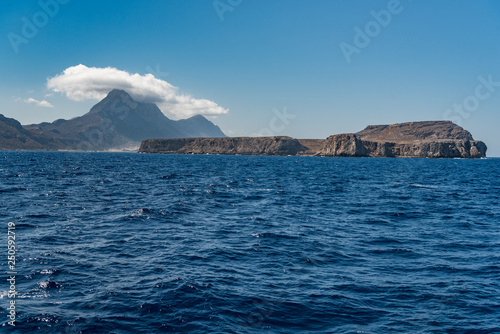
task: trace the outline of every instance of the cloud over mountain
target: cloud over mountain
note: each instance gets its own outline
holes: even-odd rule
[[[92,100],[101,100],[113,89],[121,89],[127,91],[135,100],[139,101],[156,103],[166,115],[176,117],[185,117],[200,114],[209,116],[224,114],[229,111],[210,100],[202,99],[197,99],[189,95],[180,93],[178,88],[163,80],[157,79],[151,74],[140,75],[136,73],[134,74],[111,67],[102,68],[90,67],[81,64],[66,69],[61,73],[47,80],[47,88],[55,92],[63,93],[70,99],[75,101]]]

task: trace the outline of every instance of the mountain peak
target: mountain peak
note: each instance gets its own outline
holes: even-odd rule
[[[197,115],[192,116],[186,119],[188,120],[200,122],[206,122],[209,120],[206,117],[200,114],[195,114]]]
[[[133,98],[124,90],[118,89],[114,89],[110,91],[106,97],[106,99],[108,98],[112,99],[121,98],[129,98],[133,100]]]
[[[224,133],[214,124],[199,114],[189,119],[174,121],[165,116],[156,104],[134,100],[125,90],[117,89],[112,89],[105,98],[92,107],[90,111],[84,115],[68,120],[58,120],[51,123],[32,124],[24,127],[16,120],[7,118],[0,114],[0,149],[54,149],[99,150],[126,148],[137,146],[145,139],[160,138],[215,137],[225,137]]]

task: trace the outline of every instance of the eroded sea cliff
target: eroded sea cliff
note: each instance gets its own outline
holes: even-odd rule
[[[143,141],[138,152],[147,153],[207,154],[274,155],[331,156],[356,157],[393,157],[446,158],[481,158],[486,156],[487,146],[481,141],[476,141],[468,131],[449,121],[425,121],[393,124],[389,125],[371,125],[357,133],[337,134],[324,139],[297,139],[285,136],[263,137],[198,138],[166,139],[151,139]]]

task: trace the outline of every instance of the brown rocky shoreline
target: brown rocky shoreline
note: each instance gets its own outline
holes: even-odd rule
[[[428,158],[482,158],[486,156],[487,147],[483,142],[474,140],[470,133],[459,126],[449,121],[425,121],[393,124],[389,125],[372,125],[357,133],[352,133],[333,135],[325,139],[297,139],[285,136],[263,137],[192,138],[170,139],[149,139],[142,142],[139,151],[141,153],[204,154],[251,155],[281,155],[304,156],[360,157],[405,157]]]

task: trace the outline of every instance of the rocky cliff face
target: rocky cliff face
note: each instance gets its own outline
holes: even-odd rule
[[[425,121],[423,122],[413,122],[388,125],[369,126],[356,134],[362,141],[368,156],[418,157],[445,158],[459,157],[464,158],[478,158],[485,157],[487,148],[483,142],[474,140],[470,132],[455,124],[449,121]]]
[[[322,148],[318,153],[318,155],[327,156],[349,156],[356,157],[367,156],[367,152],[360,138],[359,138],[354,134],[340,134],[338,135],[334,135],[327,138]]]
[[[480,141],[475,141],[470,133],[462,128],[448,121],[433,121],[429,122],[416,122],[387,125],[368,126],[365,130],[356,133],[333,135],[324,140],[316,139],[295,139],[288,137],[234,138],[159,139],[143,141],[139,152],[152,153],[239,154],[272,155],[299,155],[322,156],[361,157],[409,157],[432,158],[480,158],[486,155],[486,145]]]
[[[371,141],[365,140],[355,134],[344,134],[328,137],[324,147],[319,151],[317,155],[324,156],[345,156],[358,157],[362,156],[379,157],[408,157],[431,158],[478,158],[485,157],[486,153],[486,146],[482,141],[464,140],[446,140],[405,142],[387,141]]]
[[[243,137],[221,138],[196,138],[174,139],[161,139],[147,140],[143,141],[138,152],[147,153],[171,153],[194,154],[212,154],[267,155],[296,155],[300,152],[307,149],[301,145],[298,140],[288,137],[277,136],[275,137]]]

